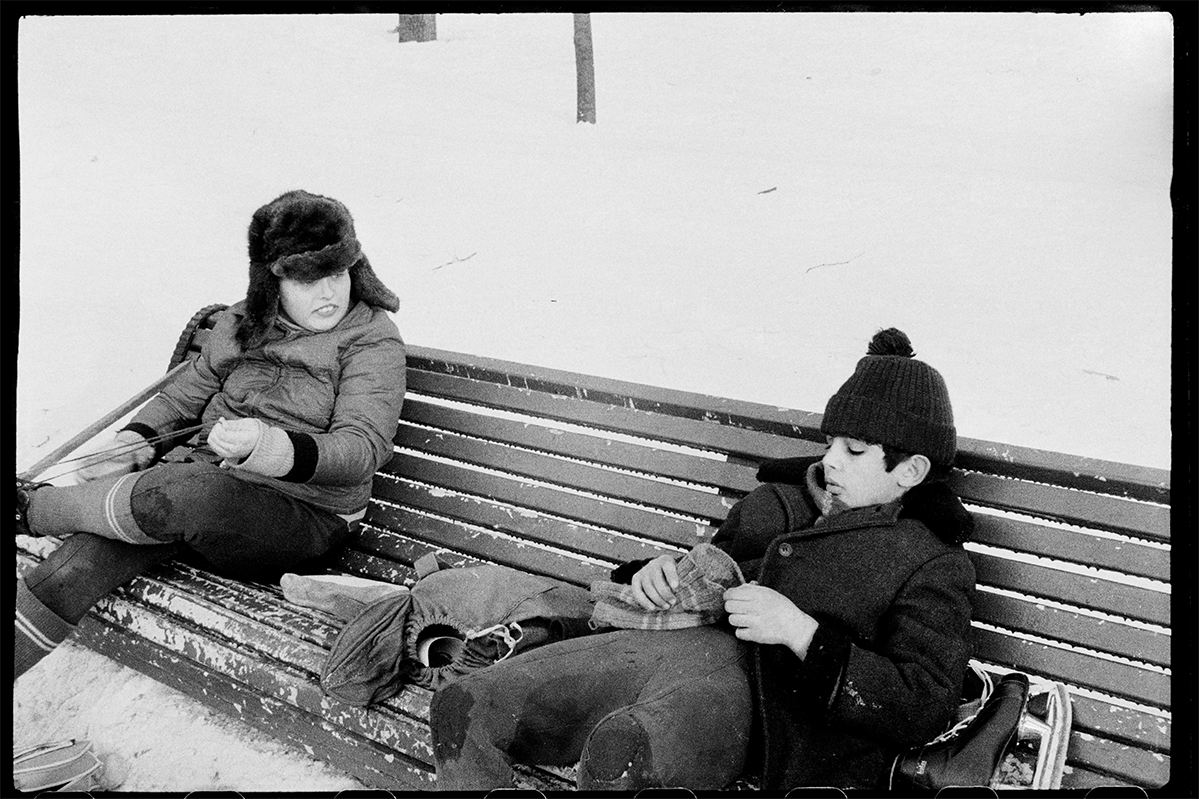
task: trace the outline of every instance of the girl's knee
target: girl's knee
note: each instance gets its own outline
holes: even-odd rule
[[[246,484],[226,472],[206,463],[162,465],[149,470],[140,477],[133,490],[130,502],[134,518],[139,526],[150,535],[178,538],[177,532],[197,519],[220,520],[229,514],[235,513],[242,504],[239,494],[246,489]]]

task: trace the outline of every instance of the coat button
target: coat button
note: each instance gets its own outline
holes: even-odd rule
[[[790,557],[793,551],[791,544],[787,543],[781,543],[778,549],[780,556],[785,557]]]

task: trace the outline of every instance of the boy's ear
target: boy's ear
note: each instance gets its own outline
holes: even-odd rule
[[[914,454],[902,461],[896,468],[896,477],[900,485],[909,489],[918,485],[927,477],[931,469],[931,462],[926,456],[919,454]]]

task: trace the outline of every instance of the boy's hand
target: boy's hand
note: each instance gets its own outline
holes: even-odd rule
[[[680,585],[674,556],[660,555],[641,568],[631,579],[631,584],[636,601],[645,609],[651,611],[668,609],[677,601],[674,590]]]
[[[222,419],[213,428],[208,437],[208,444],[214,451],[228,462],[236,463],[248,457],[253,451],[262,433],[262,423],[256,419],[243,418],[231,420]]]
[[[739,639],[765,644],[778,644],[787,646],[801,659],[806,658],[807,651],[818,624],[815,619],[799,608],[785,596],[770,588],[751,583],[727,589],[724,594],[724,607]]]

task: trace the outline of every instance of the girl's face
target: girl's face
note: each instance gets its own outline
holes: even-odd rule
[[[828,448],[822,459],[826,489],[842,501],[847,507],[857,508],[886,503],[896,499],[903,495],[905,488],[900,482],[898,468],[893,472],[887,472],[882,446],[843,436],[826,437]]]
[[[349,311],[351,280],[347,269],[309,283],[285,277],[279,278],[281,307],[284,313],[292,322],[307,330],[321,332],[333,329]]]

